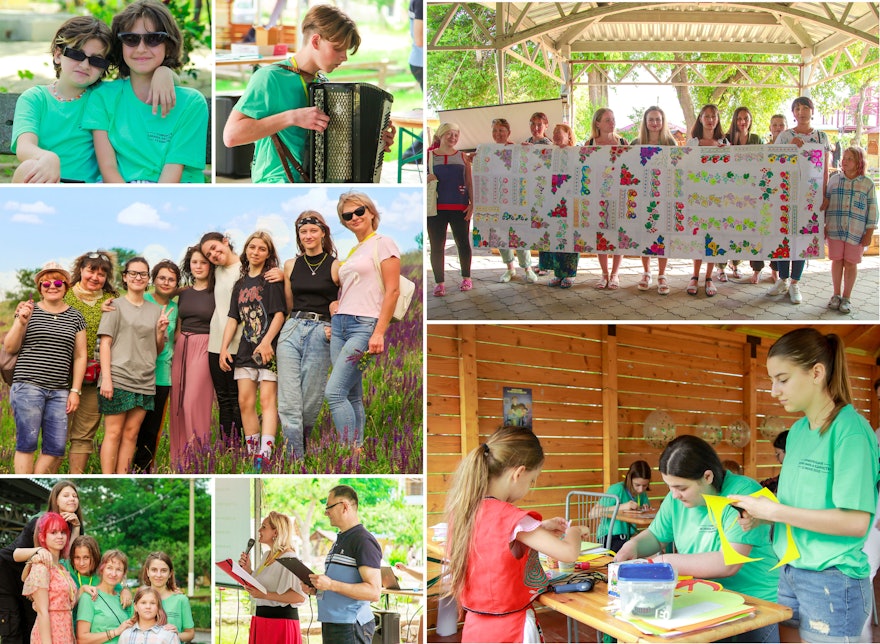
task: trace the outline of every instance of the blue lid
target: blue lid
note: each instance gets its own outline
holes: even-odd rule
[[[667,563],[622,563],[618,570],[618,581],[676,581],[676,576],[673,567]]]

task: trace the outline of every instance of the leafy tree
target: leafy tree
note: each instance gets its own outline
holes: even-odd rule
[[[36,268],[32,269],[18,269],[16,272],[17,287],[13,290],[5,292],[5,299],[17,302],[25,301],[31,299],[35,301],[39,299],[39,292],[35,284],[34,278],[41,268]]]
[[[115,270],[115,283],[118,290],[125,290],[125,286],[122,277],[122,271],[127,261],[141,254],[137,251],[130,249],[118,247],[114,247],[109,250],[116,255],[116,264],[119,270]]]

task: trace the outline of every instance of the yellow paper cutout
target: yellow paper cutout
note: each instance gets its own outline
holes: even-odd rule
[[[718,530],[723,552],[725,565],[733,565],[750,561],[757,561],[761,558],[746,558],[733,549],[725,533],[721,520],[724,508],[728,505],[734,503],[734,500],[723,497],[711,495],[703,495],[710,517]],[[783,556],[776,565],[771,568],[772,570],[799,558],[800,554],[793,537],[790,525],[784,523],[786,530],[786,549]],[[753,497],[765,497],[778,504],[778,499],[769,489],[763,488],[749,495]],[[727,531],[733,526],[734,521],[728,526]],[[733,556],[729,558],[731,552]]]
[[[710,495],[703,495],[705,500],[710,518],[718,531],[719,538],[721,543],[721,550],[725,565],[735,565],[760,560],[758,559],[749,557],[738,552],[734,549],[725,533],[721,520],[723,513],[725,507],[733,502],[725,497]]]

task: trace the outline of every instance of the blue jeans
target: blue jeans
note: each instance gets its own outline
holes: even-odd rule
[[[330,351],[333,366],[327,385],[325,394],[337,433],[343,442],[352,442],[359,447],[364,440],[365,412],[363,402],[363,375],[355,359],[353,363],[348,359],[367,351],[370,338],[377,323],[377,318],[338,314],[332,318],[332,327]]]
[[[790,278],[799,281],[801,278],[805,265],[805,260],[794,260],[792,261],[777,261],[779,278],[786,279]]]
[[[325,334],[326,323],[305,319],[288,319],[280,331],[276,351],[278,370],[278,409],[284,437],[286,454],[295,458],[302,458],[305,454],[305,444],[317,419],[323,401],[330,365],[330,343]]]
[[[16,451],[24,453],[36,453],[41,426],[43,431],[42,454],[55,457],[64,457],[67,439],[67,415],[66,411],[69,389],[46,389],[26,382],[16,382],[12,384],[10,396],[16,430]]]
[[[872,595],[869,578],[855,579],[847,576],[834,567],[819,571],[806,570],[784,565],[780,574],[777,602],[792,609],[793,617],[782,624],[799,629],[801,640],[807,642],[858,642],[863,627],[871,612]]]

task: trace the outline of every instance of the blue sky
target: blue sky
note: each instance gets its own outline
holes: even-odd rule
[[[15,270],[22,268],[35,268],[51,260],[68,267],[79,254],[99,248],[124,247],[140,252],[152,263],[165,258],[180,262],[187,247],[197,242],[203,233],[216,230],[229,234],[237,251],[241,250],[246,237],[257,229],[269,230],[284,261],[297,253],[291,224],[305,208],[322,212],[330,225],[337,248],[343,258],[356,243],[354,235],[342,227],[336,214],[337,197],[350,188],[346,186],[273,187],[269,186],[214,186],[209,187],[104,186],[4,187],[0,194],[0,296],[15,286]],[[375,199],[381,215],[379,233],[393,238],[402,252],[417,249],[415,237],[423,229],[423,195],[421,187],[369,186],[361,189]]]

